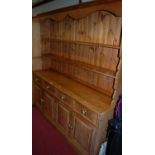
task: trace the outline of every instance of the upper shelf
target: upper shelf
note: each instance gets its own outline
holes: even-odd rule
[[[87,63],[75,60],[71,60],[71,59],[56,55],[52,54],[44,54],[41,56],[46,57],[52,57],[54,59],[69,63],[72,65],[74,65],[78,66],[87,70],[90,70],[96,73],[100,74],[113,78],[115,78],[115,72],[101,67],[92,65]]]
[[[103,47],[116,49],[120,49],[120,46],[112,45],[105,44],[99,43],[86,42],[76,41],[68,40],[54,39],[47,39],[43,38],[43,40],[52,41],[61,42],[66,43],[79,44],[83,45],[94,46]]]

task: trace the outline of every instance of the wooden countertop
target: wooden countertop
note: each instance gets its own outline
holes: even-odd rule
[[[75,99],[79,102],[88,107],[94,111],[101,113],[105,111],[110,107],[111,102],[112,98],[108,96],[96,91],[73,80],[59,73],[49,70],[51,71],[34,71],[33,73],[41,78],[55,87],[67,95]]]

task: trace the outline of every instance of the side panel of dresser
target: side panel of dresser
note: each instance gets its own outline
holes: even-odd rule
[[[113,117],[114,107],[115,106],[111,106],[109,109],[104,112],[105,113],[100,114],[98,122],[98,128],[96,132],[94,137],[92,146],[91,150],[91,154],[89,155],[98,155],[99,153],[100,148],[102,143],[106,140],[107,133],[108,121]]]

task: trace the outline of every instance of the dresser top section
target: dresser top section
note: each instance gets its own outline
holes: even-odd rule
[[[35,71],[32,73],[49,83],[56,88],[61,91],[65,94],[71,97],[77,101],[88,107],[94,111],[101,113],[105,111],[110,107],[111,101],[112,99],[108,96],[94,90],[93,89],[83,85],[61,74],[51,70],[49,71]]]

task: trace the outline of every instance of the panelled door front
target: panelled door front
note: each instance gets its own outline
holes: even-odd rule
[[[55,97],[52,96],[46,93],[44,93],[44,106],[43,107],[45,108],[43,108],[45,116],[49,118],[48,119],[56,121],[54,120],[56,120],[57,110],[57,105]]]
[[[73,120],[74,118],[73,127],[73,131],[72,136],[75,141],[86,151],[89,152],[91,146],[90,146],[92,142],[92,137],[94,133],[94,127],[89,123],[85,121],[85,120],[78,116],[74,115]]]
[[[38,108],[38,109],[42,111],[42,101],[43,103],[42,96],[42,89],[38,86],[35,84],[34,87],[34,98],[35,104]]]
[[[68,107],[64,106],[65,105],[61,103],[63,102],[59,102],[58,105],[58,123],[62,130],[67,134],[69,133],[70,118],[71,111],[70,110]]]

